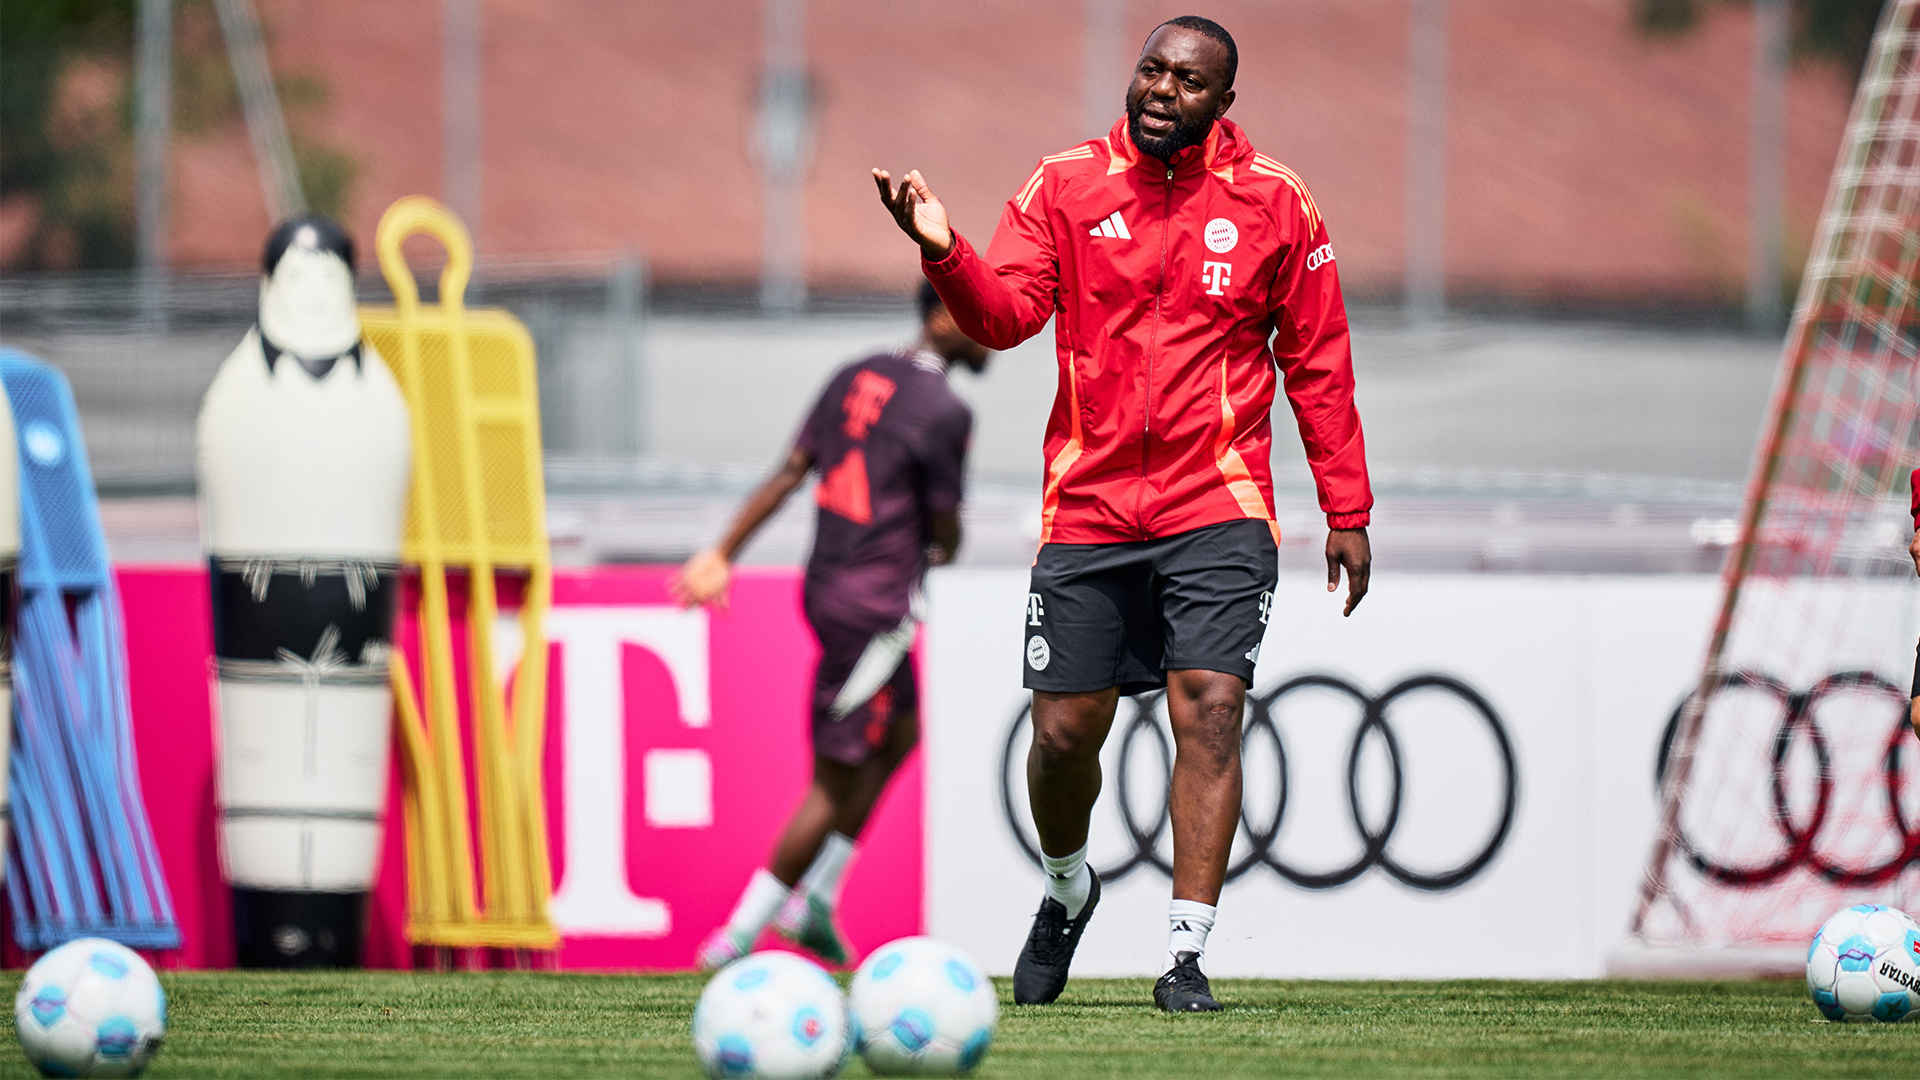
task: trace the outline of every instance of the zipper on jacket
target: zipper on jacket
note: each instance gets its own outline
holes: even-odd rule
[[[1154,385],[1154,358],[1157,351],[1157,336],[1164,305],[1164,298],[1167,282],[1168,247],[1171,215],[1171,201],[1175,173],[1170,165],[1165,173],[1161,239],[1159,281],[1155,292],[1154,327],[1150,336],[1147,357],[1147,380],[1143,411],[1143,429],[1141,481],[1136,491],[1136,525],[1145,540],[1148,531],[1142,516],[1145,490],[1150,478],[1149,451],[1151,436],[1151,415]]]

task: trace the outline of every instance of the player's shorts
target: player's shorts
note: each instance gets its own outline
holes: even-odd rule
[[[887,743],[893,725],[914,714],[919,700],[912,656],[904,656],[891,678],[866,702],[843,717],[835,718],[831,709],[848,677],[874,636],[893,628],[874,629],[870,621],[851,623],[836,619],[809,608],[807,618],[820,644],[821,654],[814,678],[811,717],[812,742],[815,754],[853,767],[863,763]]]
[[[1236,675],[1251,683],[1277,580],[1277,548],[1267,521],[1245,520],[1204,527],[1168,537],[1136,542],[1042,545],[1032,572],[1023,631],[1026,688],[1057,693],[1089,692],[1114,687],[1129,695],[1165,687],[1167,670],[1210,670]]]

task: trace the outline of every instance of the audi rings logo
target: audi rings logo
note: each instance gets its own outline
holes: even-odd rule
[[[1433,892],[1457,888],[1483,871],[1501,850],[1515,819],[1518,779],[1515,754],[1501,719],[1480,692],[1454,677],[1436,674],[1413,675],[1374,697],[1341,677],[1308,673],[1247,699],[1241,751],[1248,775],[1227,880],[1234,881],[1260,865],[1303,889],[1329,889],[1348,884],[1375,867],[1409,887]],[[1092,844],[1096,872],[1108,883],[1146,866],[1171,877],[1169,802],[1174,750],[1163,716],[1163,692],[1125,700],[1106,743],[1110,749],[1117,740],[1117,764],[1109,771],[1103,801],[1115,805],[1128,851],[1116,858]],[[1295,794],[1313,778],[1289,772],[1302,767],[1288,752],[1282,720],[1331,701],[1357,719],[1344,752],[1344,808],[1314,813]],[[1466,853],[1441,855],[1449,864],[1433,867],[1395,838],[1407,822],[1409,776],[1418,768],[1423,791],[1445,791],[1450,804],[1492,800],[1485,831],[1466,836]],[[1412,747],[1394,719],[1416,699],[1442,698],[1486,734],[1490,760],[1459,767],[1457,760],[1411,763]],[[1023,813],[1025,746],[1031,737],[1029,706],[1018,713],[1005,741],[1000,768],[1004,817],[1025,856],[1037,866],[1042,862],[1037,841]],[[1308,866],[1305,852],[1283,848],[1330,837],[1346,847],[1332,864]],[[1458,738],[1439,748],[1455,754],[1478,754],[1473,738]],[[1471,828],[1448,820],[1441,831],[1448,840]],[[1327,728],[1312,711],[1312,726],[1303,733],[1320,737]],[[1436,829],[1412,830],[1423,848]],[[1296,828],[1281,836],[1290,812],[1296,815]],[[1433,749],[1430,733],[1422,733],[1421,750]],[[1264,772],[1268,784],[1252,783],[1255,772]]]
[[[1853,670],[1831,674],[1804,690],[1795,690],[1770,674],[1743,669],[1721,675],[1709,689],[1710,708],[1701,725],[1677,836],[1678,846],[1695,869],[1714,882],[1737,887],[1761,887],[1801,867],[1842,888],[1886,883],[1920,860],[1920,813],[1910,817],[1904,763],[1909,741],[1908,692],[1872,672]],[[1663,782],[1689,695],[1675,707],[1662,737],[1655,770],[1656,789]],[[1733,723],[1719,712],[1740,708],[1739,700],[1757,695],[1762,708],[1776,715],[1771,724]],[[1744,755],[1727,741],[1758,727],[1764,744]],[[1743,761],[1755,761],[1766,776],[1724,775]],[[1868,715],[1844,716],[1848,698]],[[1871,714],[1885,707],[1886,725]],[[1702,775],[1704,769],[1719,769],[1723,775]],[[1823,724],[1822,706],[1833,711]]]

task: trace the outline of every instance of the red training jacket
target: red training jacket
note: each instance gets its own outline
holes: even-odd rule
[[[984,259],[957,232],[948,257],[922,267],[961,329],[988,348],[1010,349],[1055,319],[1060,380],[1044,443],[1042,542],[1101,543],[1158,538],[1237,519],[1273,520],[1270,417],[1279,365],[1330,528],[1364,527],[1372,504],[1361,425],[1354,405],[1349,332],[1332,249],[1313,199],[1298,175],[1253,149],[1237,125],[1219,120],[1204,144],[1177,153],[1170,167],[1133,147],[1124,117],[1106,136],[1045,159],[1008,205]]]

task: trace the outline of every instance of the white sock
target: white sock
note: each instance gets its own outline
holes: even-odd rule
[[[829,833],[815,857],[799,882],[799,888],[818,897],[830,908],[837,904],[845,872],[857,848],[853,839],[837,831]]]
[[[1171,968],[1183,953],[1194,953],[1206,958],[1206,935],[1213,927],[1213,913],[1219,910],[1210,903],[1201,903],[1196,899],[1176,899],[1167,903],[1167,967]]]
[[[727,923],[727,930],[750,948],[778,912],[791,893],[790,889],[765,868],[757,869],[742,894]]]
[[[1179,955],[1190,952],[1204,958],[1207,938],[1216,918],[1216,906],[1193,901],[1172,899],[1169,906],[1168,969],[1173,966]]]
[[[1047,876],[1046,895],[1063,904],[1070,919],[1078,916],[1085,904],[1091,888],[1091,874],[1086,865],[1087,846],[1083,845],[1080,849],[1066,856],[1056,857],[1043,854],[1042,859]]]

